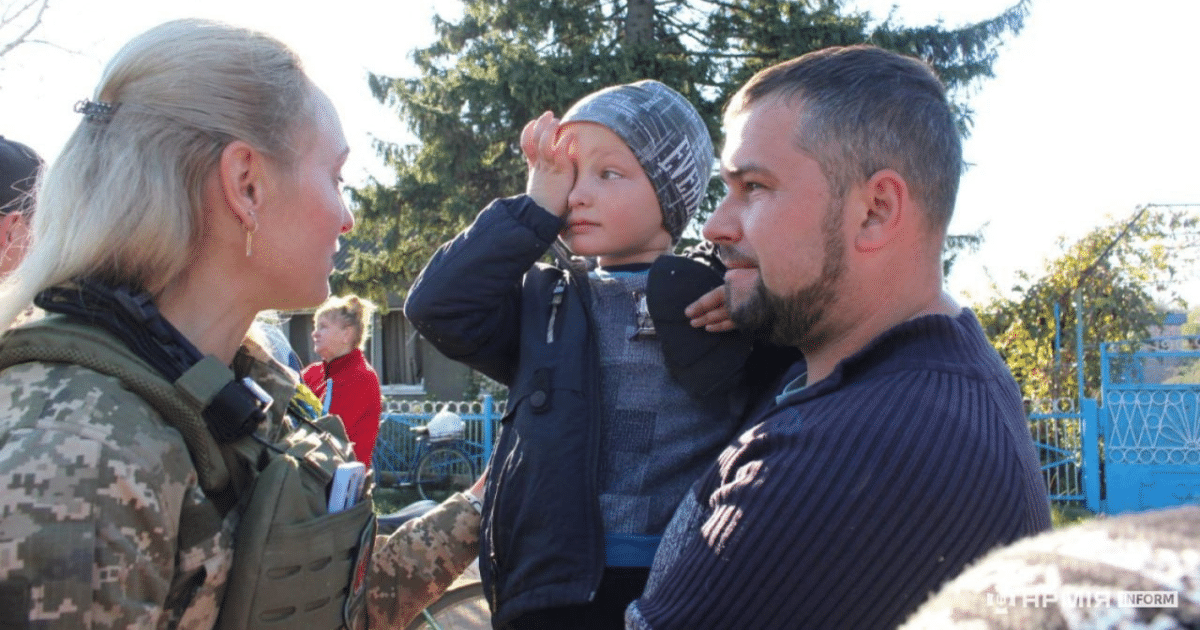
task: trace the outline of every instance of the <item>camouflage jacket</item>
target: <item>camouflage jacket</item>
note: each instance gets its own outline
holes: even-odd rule
[[[15,365],[0,372],[0,627],[77,628],[212,628],[217,619],[231,562],[237,511],[223,517],[206,497],[181,434],[161,419],[152,407],[113,378],[76,365],[34,362]],[[441,593],[478,553],[478,515],[463,497],[456,496],[422,518],[408,523],[388,538],[378,538],[368,575],[368,612],[372,627],[401,627]],[[285,430],[280,413],[296,388],[295,378],[249,341],[235,361],[236,372],[249,375],[281,403],[272,408],[271,426],[259,430],[272,438]],[[191,596],[174,601],[168,595],[182,592]]]

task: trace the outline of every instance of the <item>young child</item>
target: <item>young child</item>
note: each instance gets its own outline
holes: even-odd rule
[[[705,123],[684,97],[657,81],[642,81],[601,90],[580,100],[559,121],[549,111],[526,126],[520,140],[529,168],[526,194],[492,202],[464,232],[438,250],[411,289],[404,312],[426,339],[446,354],[509,386],[508,412],[502,422],[487,481],[480,559],[481,574],[497,628],[622,628],[624,608],[642,592],[657,543],[684,492],[731,437],[738,416],[733,393],[695,397],[670,376],[664,358],[666,336],[659,335],[646,305],[651,264],[677,258],[669,255],[704,196],[715,156]],[[679,310],[713,286],[682,293],[672,284]],[[555,246],[556,238],[595,266],[589,270]],[[537,262],[553,247],[558,258],[555,265]],[[724,363],[718,369],[733,374],[741,366]]]

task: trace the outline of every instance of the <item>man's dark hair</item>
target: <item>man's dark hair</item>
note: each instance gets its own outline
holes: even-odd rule
[[[930,227],[944,233],[952,217],[962,166],[962,150],[957,125],[946,96],[945,87],[930,66],[919,60],[872,46],[859,46],[824,48],[759,71],[731,98],[725,115],[737,113],[767,97],[777,97],[803,107],[796,128],[797,146],[817,159],[836,197],[840,197],[853,185],[888,167],[903,176],[912,194],[927,211]]]

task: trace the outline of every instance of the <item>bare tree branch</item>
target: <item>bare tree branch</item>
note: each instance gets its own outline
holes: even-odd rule
[[[12,12],[6,10],[0,20],[0,29],[15,23],[24,15],[31,11],[36,11],[33,21],[21,32],[14,38],[0,45],[0,58],[17,47],[30,41],[29,37],[41,24],[45,13],[49,5],[49,0],[30,0]]]

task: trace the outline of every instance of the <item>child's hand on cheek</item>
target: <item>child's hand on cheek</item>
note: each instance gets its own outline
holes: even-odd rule
[[[703,327],[709,332],[717,333],[735,329],[736,325],[731,319],[727,306],[724,286],[718,286],[699,298],[685,309],[685,315],[690,318],[690,324],[695,328]]]
[[[565,216],[567,212],[567,199],[575,181],[575,168],[571,153],[575,147],[568,134],[561,134],[560,121],[548,110],[538,118],[529,122],[522,131],[521,146],[529,168],[526,193],[537,204],[559,217]]]

